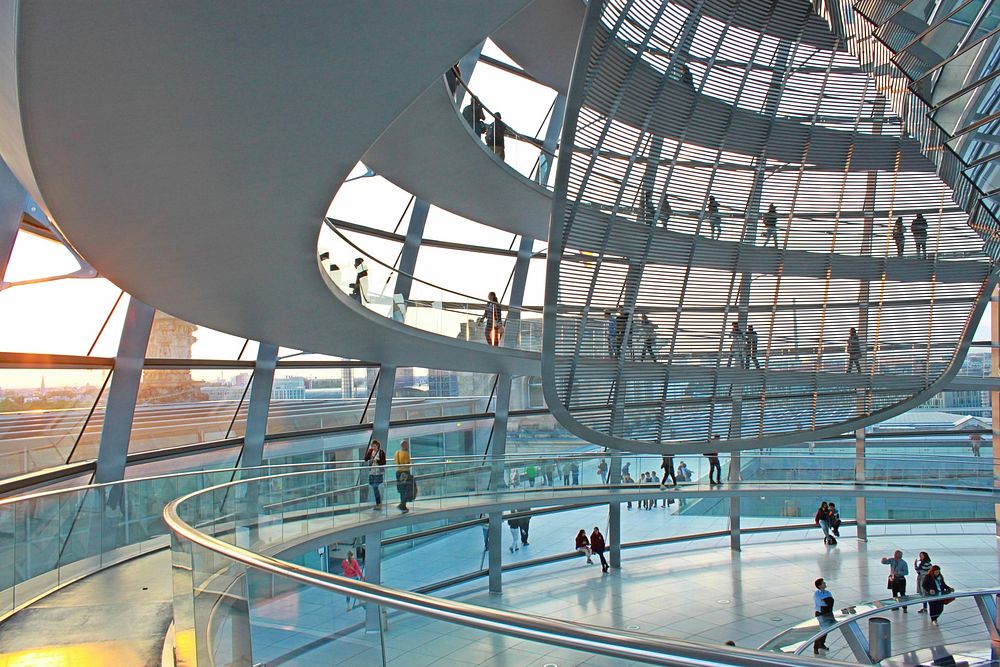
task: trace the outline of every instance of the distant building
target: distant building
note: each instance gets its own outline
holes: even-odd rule
[[[304,378],[298,377],[290,378],[276,378],[273,383],[272,387],[271,396],[271,400],[303,400],[306,396],[306,384]]]
[[[202,388],[202,383],[192,379],[191,371],[187,369],[157,369],[143,371],[138,396],[139,403],[174,403],[197,402],[208,400],[209,396]],[[160,359],[192,359],[192,346],[197,339],[194,333],[198,326],[159,311],[153,321],[146,352],[147,358]]]

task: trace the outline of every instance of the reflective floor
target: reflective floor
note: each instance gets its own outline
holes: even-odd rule
[[[165,633],[172,618],[172,598],[169,551],[165,550],[110,568],[45,597],[0,625],[0,667],[50,667],[159,665]]]
[[[745,535],[742,553],[730,552],[727,537],[624,552],[623,569],[603,575],[599,565],[587,566],[581,558],[505,574],[503,594],[489,595],[482,580],[439,593],[468,602],[654,635],[719,643],[732,639],[742,647],[755,647],[787,627],[812,615],[813,579],[826,577],[839,607],[885,596],[886,569],[878,560],[900,547],[910,563],[918,550],[926,550],[941,567],[949,584],[960,590],[996,586],[1000,580],[1000,559],[991,526],[982,523],[873,527],[868,543],[858,542],[847,529],[837,548],[823,545],[818,528],[798,533]],[[425,619],[412,614],[389,613],[385,635],[360,631],[366,609],[333,594],[310,590],[290,590],[261,605],[253,619],[254,661],[268,665],[380,665],[383,649],[389,664],[413,667],[424,665],[620,665],[629,663]],[[0,667],[28,665],[152,665],[160,663],[160,648],[170,614],[169,554],[162,552],[114,568],[58,592],[0,626]],[[477,528],[400,550],[383,563],[387,584],[422,583],[477,568],[483,557],[483,532]],[[606,512],[596,508],[539,517],[531,522],[528,545],[510,553],[511,533],[504,526],[504,555],[507,562],[566,552],[577,529],[606,528]],[[937,627],[915,611],[893,614],[893,646],[964,640],[966,645],[985,642],[985,633],[959,604],[947,607]],[[725,518],[675,516],[666,508],[622,510],[625,541],[722,528]],[[831,658],[850,659],[842,639],[831,637]],[[757,520],[745,518],[742,526],[783,523],[784,519]]]

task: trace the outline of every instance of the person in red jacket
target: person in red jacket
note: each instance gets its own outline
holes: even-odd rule
[[[592,550],[588,538],[584,529],[580,529],[579,533],[577,534],[575,542],[577,551],[585,555],[587,564],[594,564],[591,558],[592,554]]]
[[[592,552],[598,555],[602,564],[602,572],[608,572],[610,567],[604,555],[604,552],[606,548],[605,540],[598,527],[595,526],[590,537],[590,543]]]
[[[343,576],[360,581],[364,581],[364,575],[359,562],[355,559],[353,551],[349,550],[346,559],[342,561]],[[355,605],[352,605],[352,598],[347,595],[347,612],[351,611]]]

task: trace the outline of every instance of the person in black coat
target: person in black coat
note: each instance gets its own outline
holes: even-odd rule
[[[925,595],[930,595],[937,596],[937,599],[928,602],[928,609],[931,622],[936,624],[939,617],[943,611],[944,606],[946,602],[943,598],[944,595],[954,592],[954,589],[947,585],[945,581],[938,565],[932,565],[930,569],[923,579],[921,587]]]

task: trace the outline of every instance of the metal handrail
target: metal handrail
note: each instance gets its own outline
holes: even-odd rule
[[[253,569],[312,586],[443,621],[571,649],[651,663],[703,667],[728,664],[744,667],[819,666],[832,664],[829,660],[817,660],[802,656],[770,655],[739,648],[711,646],[688,641],[664,639],[484,607],[391,588],[321,572],[266,556],[218,540],[196,530],[179,517],[177,507],[202,492],[195,492],[171,502],[164,508],[164,519],[175,535]]]
[[[986,596],[991,597],[1000,596],[1000,588],[959,592],[955,591],[940,595],[915,595],[893,598],[893,602],[885,603],[880,600],[847,606],[840,608],[840,613],[847,615],[844,619],[828,625],[821,625],[814,634],[797,640],[791,643],[800,645],[791,654],[799,655],[812,645],[814,641],[837,630],[842,630],[851,624],[855,624],[863,619],[901,608],[928,602],[933,602],[942,598],[979,597]],[[765,649],[768,645],[774,644],[782,637],[794,631],[794,626],[779,633],[763,644],[761,650],[781,651],[781,647],[776,645]],[[870,605],[874,608],[858,613],[857,608]],[[808,619],[802,623],[816,622],[816,619]]]
[[[655,663],[703,667],[709,664],[762,665],[817,664],[801,656],[767,656],[734,649],[704,646],[691,642],[667,640],[574,624],[523,614],[489,609],[348,579],[335,575],[316,571],[232,545],[198,531],[180,517],[179,507],[189,500],[207,492],[203,490],[188,494],[169,503],[164,510],[164,520],[174,535],[250,568],[381,605],[491,632],[497,632],[521,638],[610,656]],[[254,482],[264,482],[271,478],[233,482],[212,487],[212,491]],[[293,477],[309,473],[291,473],[280,477]],[[523,498],[513,504],[525,504]],[[788,660],[806,661],[801,663]]]

